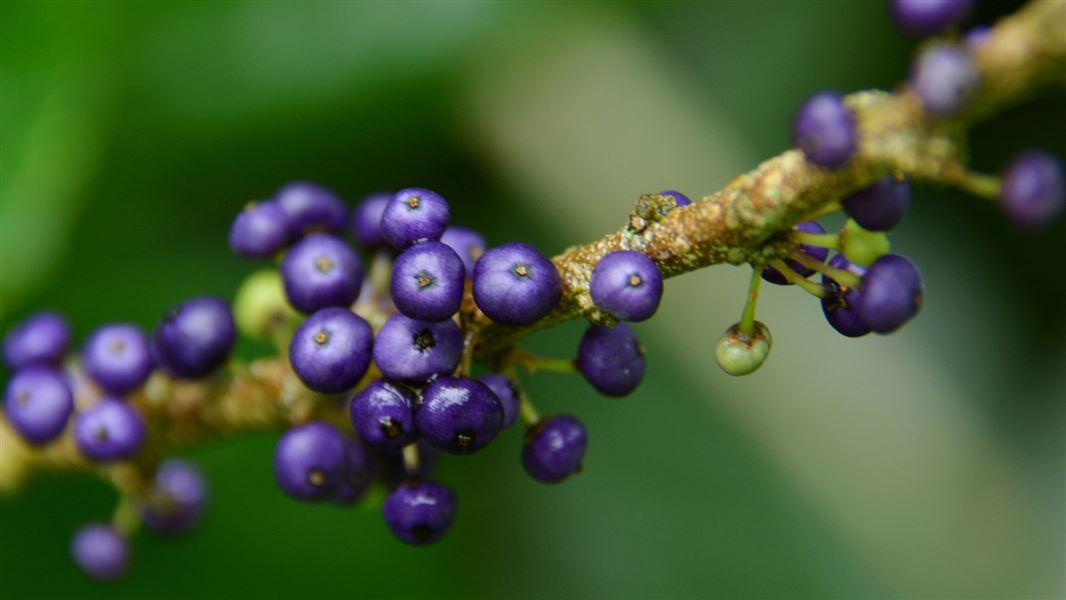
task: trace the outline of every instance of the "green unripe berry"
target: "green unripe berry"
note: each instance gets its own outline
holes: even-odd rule
[[[237,292],[233,307],[237,329],[245,336],[269,340],[279,328],[296,322],[300,316],[291,308],[286,298],[280,274],[274,269],[265,269],[252,274],[243,281]]]
[[[754,321],[754,332],[748,333],[741,331],[739,323],[732,326],[726,331],[717,343],[715,349],[715,355],[718,365],[727,373],[735,376],[746,375],[758,369],[766,359],[772,347],[772,338],[766,325],[758,321]]]
[[[883,232],[874,232],[864,229],[853,220],[849,219],[840,235],[840,248],[845,257],[851,262],[865,267],[870,265],[882,256],[890,253],[890,245],[887,235]]]

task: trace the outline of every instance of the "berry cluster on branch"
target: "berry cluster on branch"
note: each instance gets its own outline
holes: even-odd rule
[[[674,190],[641,196],[622,230],[550,258],[520,241],[492,247],[474,231],[452,224],[451,206],[438,194],[422,187],[368,196],[352,211],[329,190],[307,182],[286,185],[269,201],[251,203],[235,218],[229,245],[241,257],[281,260],[244,280],[232,304],[205,296],[177,304],[149,335],[125,323],[102,326],[71,356],[69,329],[61,316],[41,312],[7,333],[3,356],[10,371],[0,428],[0,491],[15,491],[32,472],[91,469],[115,484],[122,497],[110,523],[91,523],[75,534],[71,555],[84,572],[101,579],[118,578],[129,565],[129,538],[142,524],[161,534],[178,534],[196,525],[208,498],[206,483],[194,466],[167,458],[177,447],[256,429],[287,428],[274,451],[274,471],[279,488],[297,500],[353,504],[375,487],[385,490],[382,515],[396,538],[411,544],[430,544],[445,535],[456,513],[457,495],[433,479],[433,465],[440,454],[474,454],[519,421],[526,427],[521,465],[537,482],[558,483],[581,471],[589,434],[574,415],[541,416],[521,386],[517,370],[577,372],[603,396],[626,396],[641,383],[647,361],[632,323],[647,320],[657,311],[666,278],[720,263],[752,266],[752,275],[740,321],[728,328],[713,351],[720,367],[732,376],[751,373],[763,363],[773,346],[768,326],[754,319],[760,282],[794,286],[819,299],[828,324],[846,337],[891,333],[915,316],[922,302],[922,279],[911,261],[891,251],[887,233],[902,219],[910,202],[910,183],[954,186],[998,202],[1007,218],[1021,229],[1041,229],[1063,211],[1062,164],[1040,150],[1021,153],[1000,178],[967,170],[966,132],[973,123],[1043,90],[1066,86],[1066,2],[1038,0],[993,27],[975,29],[960,39],[949,33],[921,48],[908,83],[893,93],[865,91],[846,96],[830,91],[814,94],[798,109],[793,128],[794,147],[697,202]],[[971,2],[892,0],[893,17],[905,30],[924,35],[947,32],[963,17]],[[573,358],[540,358],[520,348],[522,336],[583,315],[590,323]],[[273,341],[280,356],[244,364],[229,357],[238,334]],[[841,210],[850,218],[840,232],[827,232],[815,219]],[[341,237],[347,229],[367,252],[369,264]]]

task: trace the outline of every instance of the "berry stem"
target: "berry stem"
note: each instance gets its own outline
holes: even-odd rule
[[[125,535],[130,536],[136,533],[140,526],[141,518],[139,504],[133,497],[127,494],[120,493],[119,499],[111,518],[112,525],[119,531]]]
[[[578,370],[574,359],[560,359],[537,356],[523,349],[516,347],[509,356],[509,363],[520,365],[532,374],[538,371],[547,371],[563,373],[574,373]]]
[[[801,221],[808,221],[815,220],[821,217],[838,212],[843,208],[839,201],[832,201],[818,208],[810,214],[805,216]]]
[[[412,477],[418,475],[420,468],[420,455],[417,442],[413,442],[403,447],[402,452],[403,460],[405,469],[408,475]]]
[[[753,266],[751,279],[744,309],[739,326],[740,330],[745,333],[750,334],[754,333],[755,314],[761,280],[761,276],[763,269],[761,266]]]
[[[988,200],[997,201],[1001,197],[1002,189],[1002,181],[999,177],[971,171],[960,165],[956,165],[952,168],[946,170],[944,174],[944,181],[974,195]]]
[[[809,293],[819,298],[824,298],[826,293],[823,287],[801,276],[792,269],[781,259],[773,259],[768,264],[777,270],[790,282],[800,287]]]
[[[861,277],[849,271],[837,268],[815,259],[801,251],[795,251],[790,253],[790,258],[808,268],[812,269],[829,277],[845,287],[857,289],[861,286]]]
[[[790,234],[791,239],[799,243],[813,246],[839,250],[840,246],[840,235],[834,233],[816,234],[795,231]]]

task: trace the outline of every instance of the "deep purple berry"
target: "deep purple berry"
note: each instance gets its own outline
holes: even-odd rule
[[[561,415],[542,420],[527,432],[521,458],[526,472],[535,479],[544,483],[557,483],[580,471],[588,442],[586,429],[577,418],[567,415]]]
[[[233,348],[236,335],[235,323],[229,307],[224,301],[213,297],[199,297],[187,301],[171,309],[157,328],[152,342],[156,361],[173,375],[186,378],[197,378],[205,376],[224,364]]]
[[[967,105],[980,84],[981,78],[978,68],[970,54],[964,47],[947,44],[938,44],[925,49],[916,60],[912,69],[910,81],[912,87],[919,97],[926,111],[937,116],[950,116],[962,111]]]
[[[90,523],[80,528],[74,536],[71,547],[73,560],[83,572],[94,579],[103,580],[115,580],[121,578],[127,571],[129,560],[128,542],[124,535],[109,525],[101,523]]]
[[[138,388],[146,381],[152,370],[153,364],[149,341],[139,328],[131,324],[113,324],[98,328],[87,341],[82,352],[82,357],[85,368],[94,381],[106,390],[114,394],[123,395]]]
[[[424,321],[437,322],[451,318],[459,309],[462,301],[466,272],[462,258],[450,247],[440,242],[428,241],[410,247],[402,252],[394,262],[391,277],[391,298],[399,311],[409,317]]]
[[[333,496],[333,501],[338,504],[347,505],[354,503],[361,499],[373,482],[374,466],[374,458],[370,453],[369,449],[356,439],[345,439],[346,458],[344,474]]]
[[[331,191],[321,186],[306,182],[295,182],[285,186],[278,191],[274,200],[285,214],[289,223],[291,235],[297,236],[316,231],[339,232],[345,228],[348,216],[345,204]]]
[[[63,431],[73,408],[73,396],[63,373],[41,366],[33,366],[25,369],[15,374],[8,383],[5,393],[4,410],[8,420],[24,439],[33,444],[44,444],[58,437]]]
[[[385,239],[381,234],[381,215],[385,210],[393,196],[392,192],[384,192],[369,195],[352,210],[352,232],[359,243],[368,248],[375,248],[385,243]]]
[[[888,231],[897,225],[902,219],[909,205],[910,195],[910,186],[907,180],[886,176],[867,187],[850,195],[843,200],[843,207],[848,216],[868,231]]]
[[[463,346],[463,334],[459,327],[451,320],[434,323],[415,320],[397,313],[389,318],[379,332],[374,344],[373,354],[374,362],[385,377],[396,380],[415,382],[423,382],[434,376],[450,374],[459,363]]]
[[[381,379],[372,383],[353,397],[350,408],[350,413],[353,426],[360,439],[368,445],[382,447],[402,447],[415,439],[416,433],[414,414],[416,399],[413,393],[402,386]]]
[[[1064,180],[1062,164],[1052,155],[1039,151],[1029,151],[1016,158],[1007,169],[1004,176],[1002,195],[1002,207],[1009,220],[1021,229],[1036,230],[1051,224],[1063,212],[1064,200]]]
[[[837,168],[843,166],[856,150],[858,133],[854,116],[845,104],[843,96],[837,93],[828,91],[818,93],[808,98],[796,113],[793,123],[793,133],[794,143],[802,150],[808,161],[816,165],[827,168]]]
[[[292,368],[307,387],[321,393],[337,393],[354,387],[368,370],[372,354],[373,334],[371,326],[361,317],[347,308],[334,307],[320,310],[312,315],[297,329],[290,343],[289,356]]]
[[[872,331],[883,334],[895,331],[918,312],[923,298],[923,289],[921,277],[915,266],[903,256],[889,254],[881,257],[868,268],[862,279],[862,287],[858,305],[860,318]]]
[[[590,293],[593,301],[597,307],[621,320],[630,321],[642,321],[651,317],[656,311],[659,305],[663,290],[662,276],[655,262],[639,251],[626,250],[610,252],[598,262],[592,273],[590,283]]]
[[[440,238],[440,242],[452,248],[462,260],[468,277],[472,276],[476,262],[486,250],[487,246],[484,238],[476,232],[463,226],[453,225],[446,229]]]
[[[671,190],[665,190],[658,193],[662,196],[670,196],[674,198],[677,207],[683,207],[691,204],[692,202],[687,196],[677,191]]]
[[[627,395],[637,388],[643,379],[646,363],[644,351],[635,333],[625,323],[620,323],[613,328],[591,325],[586,331],[579,346],[577,363],[580,371],[588,383],[605,395],[619,397]]]
[[[199,523],[205,510],[208,498],[208,486],[200,470],[190,463],[177,459],[171,459],[161,464],[156,472],[152,487],[146,495],[141,511],[143,521],[149,528],[158,533],[166,535],[177,535],[189,531]]]
[[[762,272],[762,278],[771,283],[779,285],[793,285],[782,273],[773,267],[766,267]],[[825,260],[828,254],[827,248],[805,244],[799,245],[803,252],[812,258],[821,262]],[[794,228],[798,232],[814,234],[822,234],[826,233],[824,228],[816,221],[808,221],[797,224]],[[793,260],[786,260],[786,264],[795,272],[803,277],[809,277],[815,271]]]
[[[311,422],[289,429],[277,443],[274,458],[274,470],[277,483],[285,493],[296,499],[310,501],[321,500],[331,496],[337,491],[346,475],[348,455],[345,439],[334,426],[322,422]]]
[[[105,397],[91,408],[77,415],[74,425],[75,440],[80,451],[87,458],[98,461],[110,461],[128,458],[137,453],[142,447],[146,434],[145,424],[139,413],[128,404],[117,398]]]
[[[267,258],[275,255],[285,247],[291,237],[291,226],[288,216],[275,201],[249,203],[237,216],[230,229],[229,238],[230,247],[238,255],[249,258]]]
[[[891,0],[890,9],[893,19],[900,28],[909,33],[922,36],[938,34],[960,21],[966,16],[973,4],[973,0]]]
[[[308,314],[327,307],[350,306],[358,296],[363,282],[363,268],[360,260],[353,250],[342,240],[327,234],[311,234],[291,247],[282,260],[281,273],[287,298],[294,308]]]
[[[34,365],[55,366],[59,364],[67,350],[70,339],[70,329],[65,319],[56,313],[50,312],[41,312],[31,316],[10,330],[4,339],[3,347],[5,364],[12,372]]]
[[[473,293],[476,304],[489,318],[500,324],[519,326],[532,324],[549,313],[559,302],[562,292],[562,279],[552,261],[527,244],[514,242],[488,250],[476,263],[473,278]]]
[[[489,444],[499,434],[503,427],[504,414],[500,402],[489,387],[477,380],[466,378],[444,377],[429,384],[424,390],[422,403],[416,413],[416,424],[422,437],[436,448],[454,454],[466,454],[473,453]]]
[[[861,293],[860,289],[844,287],[824,274],[822,280],[829,294],[820,301],[826,320],[839,333],[847,337],[860,337],[870,333],[871,329],[862,321],[858,310]],[[836,268],[849,271],[861,277],[865,274],[865,269],[848,261],[842,254],[836,254],[829,261],[829,265]]]
[[[447,228],[450,218],[450,208],[445,199],[431,190],[420,188],[410,188],[398,191],[383,211],[380,225],[383,238],[397,250],[402,250],[416,242],[427,240],[438,240]]]
[[[495,373],[490,373],[479,378],[479,380],[490,388],[497,397],[504,412],[503,428],[510,427],[518,418],[520,411],[520,398],[518,390],[514,381],[503,375]]]
[[[387,526],[398,539],[411,545],[426,545],[436,542],[447,532],[454,518],[456,509],[456,498],[449,489],[436,483],[428,481],[402,483],[386,498],[382,506],[383,515]]]

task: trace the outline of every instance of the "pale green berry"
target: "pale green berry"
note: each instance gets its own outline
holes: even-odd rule
[[[271,339],[273,334],[294,323],[300,318],[287,302],[280,274],[274,269],[265,269],[252,274],[243,281],[237,292],[233,307],[236,324],[240,333],[251,338]]]
[[[890,252],[890,243],[885,232],[874,232],[864,229],[853,220],[849,219],[840,235],[840,245],[841,251],[850,262],[863,266],[869,266],[879,258]]]
[[[736,376],[748,374],[758,369],[766,359],[772,347],[772,338],[766,325],[755,320],[752,334],[741,331],[739,323],[732,326],[726,331],[717,343],[715,349],[715,356],[719,366],[728,374]]]

